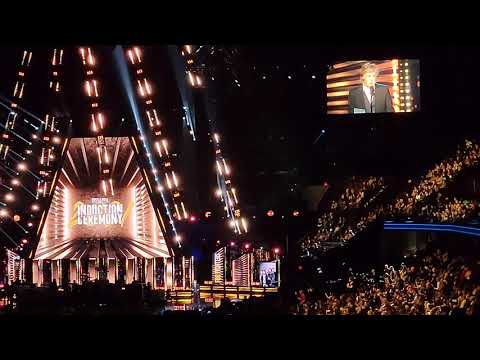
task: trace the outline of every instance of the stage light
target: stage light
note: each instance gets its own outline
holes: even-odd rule
[[[323,186],[326,187],[328,187],[328,183],[326,182],[324,182]]]
[[[18,215],[14,215],[13,219],[16,223],[17,222],[21,220],[21,217]]]
[[[196,217],[195,216],[191,216],[190,219],[191,222],[195,222],[196,221]]]
[[[231,241],[230,243],[230,247],[231,245],[233,247],[235,244],[235,242]]]
[[[247,249],[247,251],[250,247],[250,243],[249,245],[248,243],[244,245],[245,249]]]
[[[5,209],[1,209],[0,211],[0,215],[1,217],[5,217],[9,216],[9,214],[7,210]]]
[[[235,222],[236,221],[232,220],[230,221],[230,225],[232,228],[235,227]]]
[[[274,216],[274,211],[273,210],[269,210],[267,213],[267,216],[272,217]]]
[[[20,185],[20,181],[17,179],[12,179],[11,184],[15,186],[16,186]]]
[[[296,217],[298,217],[300,213],[298,210],[294,210],[293,212],[293,216]]]
[[[56,136],[53,138],[53,142],[57,144],[60,143],[61,140],[60,137]]]
[[[33,204],[31,208],[33,211],[38,211],[40,208],[38,204]]]
[[[8,192],[5,196],[5,200],[8,202],[10,202],[14,201],[14,197],[13,194],[9,193]]]
[[[31,223],[30,221],[27,225],[28,227],[32,227],[33,225],[32,221]]]
[[[188,76],[190,81],[190,83],[193,87],[195,85],[193,76],[191,72],[189,71],[187,71]]]
[[[18,170],[20,171],[24,171],[28,168],[27,167],[25,163],[19,163],[17,167]]]
[[[33,134],[32,137],[33,139],[37,139],[39,137],[35,134]]]
[[[22,241],[20,241],[24,244],[27,244],[28,242],[28,240],[26,239],[22,239]]]
[[[176,241],[179,242],[181,241],[181,236],[179,235],[178,234],[175,238]]]
[[[216,194],[219,198],[222,194],[222,193],[221,189],[217,189],[216,192]]]
[[[275,248],[274,251],[275,254],[279,254],[280,251],[279,248]]]
[[[157,188],[158,191],[161,192],[163,191],[163,187],[160,185],[158,185]]]
[[[246,222],[244,218],[241,218],[241,222],[243,226],[244,230],[244,232],[248,232],[247,227],[247,226]]]
[[[225,159],[223,159],[224,166],[226,175],[229,175],[230,173],[229,169],[225,161]]]

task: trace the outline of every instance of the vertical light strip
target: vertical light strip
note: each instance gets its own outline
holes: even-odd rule
[[[174,215],[170,212],[171,204],[168,203],[164,195],[162,183],[159,179],[165,179],[171,198],[174,208],[178,209],[178,205],[183,197],[183,190],[177,185],[181,182],[176,174],[172,170],[173,158],[170,156],[167,145],[167,140],[165,136],[165,129],[155,107],[153,95],[155,87],[149,80],[143,67],[142,58],[142,48],[135,46],[127,50],[125,54],[129,60],[127,63],[130,68],[137,90],[135,93],[142,107],[143,120],[148,121],[153,143],[155,147],[156,151],[151,153],[144,144],[147,159],[151,167],[151,172],[155,180],[154,187],[159,192],[174,235],[178,245],[180,246],[179,238],[175,225],[174,220],[179,221],[182,219],[178,211]],[[158,170],[155,164],[155,157],[161,166]],[[141,140],[147,141],[143,137],[147,135],[142,134]],[[166,173],[172,171],[172,178]]]
[[[85,73],[84,79],[86,92],[90,106],[91,129],[96,135],[97,150],[99,161],[99,179],[105,196],[107,193],[107,189],[106,182],[109,181],[111,193],[114,194],[113,183],[111,180],[111,168],[107,150],[107,144],[103,133],[106,126],[106,121],[99,107],[98,101],[100,96],[101,84],[95,76],[95,67],[96,61],[95,56],[91,48],[87,47],[88,48],[80,48],[80,53]],[[104,161],[102,161],[102,152],[104,156]]]
[[[247,229],[245,220],[241,217],[241,213],[237,194],[234,189],[232,190],[231,170],[227,164],[226,160],[222,154],[221,144],[219,135],[215,130],[215,124],[209,119],[210,132],[212,133],[212,141],[214,146],[217,177],[218,183],[218,195],[220,200],[224,205],[227,221],[237,235],[243,234],[238,221],[241,220],[245,233]],[[203,72],[202,66],[196,64],[196,52],[193,45],[185,45],[178,48],[185,61],[186,71],[186,80],[194,87],[199,88],[207,88],[206,81],[202,82],[200,74]],[[235,202],[231,201],[230,192],[232,192]],[[209,77],[203,76],[206,80]]]
[[[393,99],[394,111],[399,113],[400,109],[400,102],[399,95],[400,91],[399,84],[399,77],[398,73],[399,65],[399,61],[398,59],[394,59],[393,61],[392,59],[392,70],[393,90]]]

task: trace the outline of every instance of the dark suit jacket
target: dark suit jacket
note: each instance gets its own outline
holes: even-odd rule
[[[375,86],[375,106],[374,113],[393,112],[392,100],[387,86],[377,83]],[[353,113],[353,108],[365,109],[367,113],[371,113],[371,107],[370,103],[363,90],[363,86],[353,87],[350,91],[348,99],[349,113]]]

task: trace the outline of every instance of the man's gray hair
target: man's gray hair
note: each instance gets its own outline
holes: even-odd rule
[[[366,63],[362,65],[360,70],[361,72],[361,76],[363,77],[365,73],[374,72],[375,72],[375,75],[378,75],[379,71],[377,67],[374,63],[366,62],[368,63]]]

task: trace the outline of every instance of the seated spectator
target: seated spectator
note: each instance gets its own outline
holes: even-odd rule
[[[451,258],[447,252],[443,253],[439,251],[425,251],[409,256],[406,260],[410,265],[401,264],[397,271],[393,266],[385,265],[383,273],[378,279],[373,271],[370,275],[364,274],[355,277],[349,277],[344,289],[336,294],[325,294],[321,297],[306,299],[315,309],[312,313],[322,315],[330,315],[334,314],[345,315],[480,315],[480,283],[478,277],[474,278],[472,269],[478,265],[479,261],[467,261],[462,257]]]
[[[354,177],[349,181],[345,190],[340,196],[338,201],[332,201],[330,211],[319,216],[316,233],[305,237],[301,244],[302,251],[309,254],[314,250],[322,249],[325,242],[342,244],[349,240],[379,218],[384,216],[403,217],[420,217],[431,221],[448,222],[454,222],[463,221],[478,210],[478,203],[466,200],[442,198],[440,191],[456,178],[464,169],[478,164],[480,157],[480,147],[478,143],[467,139],[457,150],[455,156],[446,159],[437,164],[417,181],[408,180],[408,184],[412,186],[410,190],[403,193],[391,203],[383,204],[373,207],[368,207],[372,202],[386,187],[384,179],[371,177],[362,180]],[[353,210],[364,209],[363,214],[354,215]]]

